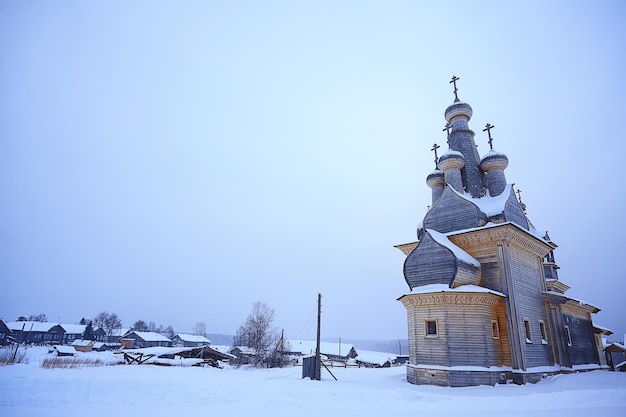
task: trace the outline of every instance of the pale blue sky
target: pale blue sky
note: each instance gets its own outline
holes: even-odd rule
[[[625,3],[621,1],[428,2],[406,1],[259,2],[159,1],[5,1],[0,2],[0,227],[0,315],[9,320],[38,312],[71,323],[105,310],[118,313],[127,327],[140,318],[189,332],[196,321],[205,321],[210,332],[233,333],[258,300],[276,309],[276,325],[290,338],[314,337],[317,292],[323,293],[323,336],[386,339],[406,338],[406,312],[396,298],[408,290],[402,274],[404,255],[392,246],[416,240],[415,230],[431,200],[425,178],[433,168],[432,143],[445,144],[443,111],[453,100],[450,76],[459,75],[459,97],[474,107],[473,127],[481,156],[489,150],[482,127],[493,123],[494,147],[510,157],[507,179],[521,189],[530,219],[559,245],[556,254],[561,279],[573,288],[567,294],[600,306],[596,322],[621,334],[626,332],[622,302],[626,279],[621,260],[625,210],[623,156],[626,151],[620,125],[626,68]]]

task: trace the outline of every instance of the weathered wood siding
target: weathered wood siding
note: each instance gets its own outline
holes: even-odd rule
[[[515,192],[511,192],[509,197],[505,205],[504,214],[504,220],[512,222],[519,225],[524,228],[529,229],[528,221],[520,205],[515,196]]]
[[[564,324],[569,327],[572,342],[571,346],[567,346],[567,348],[572,365],[599,364],[599,359],[597,355],[597,349],[594,336],[592,323],[588,314],[563,307],[563,316]]]
[[[480,272],[480,268],[473,265],[465,262],[461,260],[457,260],[456,264],[457,266],[457,271],[453,281],[451,285],[453,287],[470,284],[475,285],[479,285],[481,276]]]
[[[518,328],[521,342],[523,361],[523,369],[534,367],[554,365],[555,361],[552,349],[549,343],[542,343],[539,321],[544,322],[547,333],[549,331],[548,326],[549,320],[543,297],[545,289],[545,282],[543,274],[542,258],[536,254],[529,252],[527,248],[511,244],[509,248],[510,260],[509,264],[511,271],[513,288],[509,290],[515,292],[515,298]],[[531,343],[526,342],[524,319],[528,321],[531,335]]]
[[[481,285],[488,288],[504,293],[507,297],[505,304],[508,317],[509,340],[515,347],[513,366],[522,369],[539,366],[554,365],[554,358],[551,343],[541,343],[539,321],[543,321],[548,335],[550,332],[547,313],[542,296],[545,286],[542,259],[550,249],[548,245],[509,224],[455,235],[448,236],[451,241],[471,255],[481,263]],[[532,343],[526,343],[524,319],[527,319],[530,325]]]
[[[412,288],[423,285],[434,284],[450,284],[457,272],[456,259],[450,250],[436,242],[430,235],[425,234],[414,250],[407,256],[404,266],[404,275],[408,285]]]
[[[423,222],[424,227],[428,229],[433,229],[443,233],[458,230],[472,228],[479,226],[486,223],[486,218],[477,206],[458,195],[448,185],[443,192],[440,198],[426,215]]]
[[[498,367],[511,365],[509,344],[504,316],[503,299],[496,295],[480,293],[435,293],[431,294],[411,294],[403,296],[401,300],[407,309],[407,316],[409,332],[409,363],[418,365]],[[437,336],[426,335],[426,320],[437,320]],[[492,319],[498,322],[500,338],[493,339],[491,323]]]
[[[449,240],[456,244],[478,261],[481,263],[481,271],[479,285],[491,289],[495,291],[502,292],[502,280],[500,272],[500,264],[499,264],[497,247],[495,243],[487,244],[482,240],[476,239],[469,241],[461,240],[454,236],[450,236]]]

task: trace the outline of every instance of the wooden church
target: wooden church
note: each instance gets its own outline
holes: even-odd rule
[[[453,77],[455,101],[445,110],[449,149],[439,157],[434,145],[436,169],[426,177],[426,183],[432,190],[432,204],[418,227],[417,242],[395,246],[407,254],[402,272],[411,291],[397,299],[407,308],[409,347],[409,361],[407,365],[407,380],[412,383],[450,386],[492,385],[509,381],[520,384],[537,381],[551,374],[605,368],[606,364],[601,338],[606,329],[594,326],[591,315],[600,311],[597,307],[567,296],[568,285],[559,280],[554,255],[555,245],[546,233],[536,230],[526,216],[525,208],[506,179],[507,156],[493,149],[490,124],[484,129],[489,135],[490,151],[480,158],[469,123],[472,116],[472,106],[459,100],[456,85],[457,77]]]

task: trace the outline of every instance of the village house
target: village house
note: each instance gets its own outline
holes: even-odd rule
[[[172,346],[172,341],[168,338],[156,332],[147,332],[131,331],[123,336],[120,340],[121,346],[126,349],[132,349],[152,347],[168,347]]]
[[[2,346],[8,344],[13,340],[12,336],[12,332],[11,330],[1,318],[0,321],[0,346]]]
[[[53,324],[47,322],[27,321],[17,321],[13,322],[7,322],[6,324],[12,332],[14,339],[19,343],[42,345],[47,342],[46,336]]]
[[[46,344],[51,344],[70,345],[75,341],[73,340],[81,339],[87,325],[73,324],[57,324],[50,327],[50,328],[44,338]]]
[[[211,343],[211,341],[205,337],[200,335],[178,334],[173,337],[172,341],[174,346],[179,347],[196,347],[209,346]]]
[[[559,277],[554,251],[557,247],[546,231],[537,230],[526,216],[526,208],[506,179],[504,171],[509,163],[508,156],[494,149],[490,123],[484,126],[490,149],[481,159],[469,123],[473,113],[471,106],[458,99],[456,84],[458,78],[453,77],[455,100],[445,111],[448,150],[438,158],[436,143],[432,148],[435,154],[435,170],[425,178],[432,194],[432,203],[417,228],[417,241],[396,246],[406,255],[403,272],[410,291],[398,298],[407,309],[409,345],[407,378],[410,383],[450,386],[491,385],[511,380],[516,383],[535,382],[549,374],[607,368],[600,336],[611,332],[593,324],[593,315],[599,311],[599,307],[565,295],[569,288]]]
[[[251,348],[243,346],[236,346],[231,349],[229,353],[235,357],[234,359],[231,359],[231,364],[238,365],[242,365],[251,364],[255,362],[257,357],[256,351]]]

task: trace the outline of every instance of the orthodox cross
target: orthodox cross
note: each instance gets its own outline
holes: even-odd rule
[[[458,91],[458,89],[456,85],[456,81],[460,80],[460,78],[455,76],[454,75],[449,83],[453,83],[454,87],[455,102],[457,102],[459,101],[457,93]]]
[[[437,155],[437,149],[441,147],[435,143],[431,149],[431,151],[434,151],[435,155],[435,167],[437,167],[438,156]]]
[[[490,146],[490,149],[493,149],[492,142],[493,140],[491,136],[490,130],[496,126],[489,124],[491,123],[487,123],[485,127],[485,129],[483,129],[483,132],[486,131],[488,132],[488,136],[489,138],[488,142]]]
[[[447,142],[449,145],[450,128],[451,130],[452,125],[448,123],[446,123],[445,127],[441,130],[447,132]]]
[[[522,191],[519,188],[516,192],[518,196],[518,200],[520,204],[522,203],[521,196]]]

